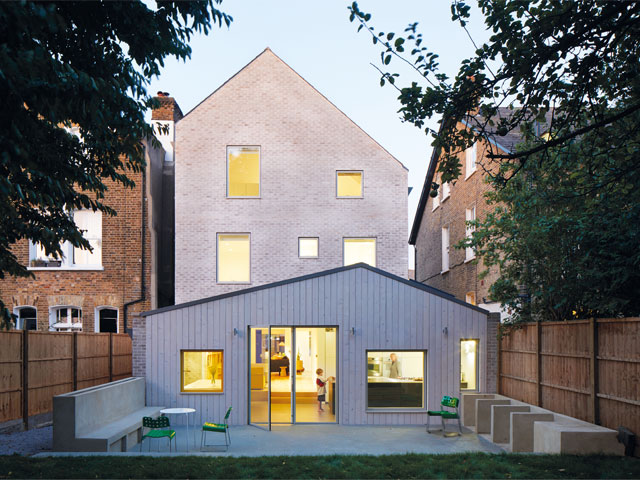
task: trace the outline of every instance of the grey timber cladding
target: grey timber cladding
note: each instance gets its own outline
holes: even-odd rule
[[[479,391],[486,391],[486,348],[487,314],[484,310],[470,306],[428,287],[404,280],[373,268],[358,265],[269,285],[146,313],[147,404],[196,408],[195,422],[222,419],[228,406],[233,406],[231,424],[246,424],[248,420],[248,326],[338,326],[337,344],[338,352],[337,380],[338,423],[353,425],[374,424],[393,425],[426,423],[426,410],[417,412],[371,412],[366,409],[367,350],[397,350],[410,349],[427,351],[426,394],[427,408],[435,408],[444,394],[460,396],[460,338],[476,338],[480,340],[479,363]],[[224,367],[225,389],[223,394],[180,393],[180,349],[224,349]]]

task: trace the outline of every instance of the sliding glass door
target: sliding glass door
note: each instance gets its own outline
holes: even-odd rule
[[[337,327],[296,327],[273,326],[269,327],[250,327],[249,364],[249,424],[270,429],[272,424],[311,423],[335,423],[337,418]],[[319,401],[319,394],[323,394],[324,398]]]

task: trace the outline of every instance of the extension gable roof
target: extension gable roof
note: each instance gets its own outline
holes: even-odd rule
[[[413,280],[408,280],[364,263],[359,263],[351,265],[345,266],[279,281],[226,293],[206,298],[144,312],[139,315],[144,316],[149,316],[169,311],[176,310],[246,294],[262,290],[299,282],[356,269],[362,268],[398,282],[429,293],[478,312],[486,314],[491,313],[486,310],[458,299],[450,294],[435,288]]]

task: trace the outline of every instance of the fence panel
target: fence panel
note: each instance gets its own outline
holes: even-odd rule
[[[125,334],[91,333],[74,333],[6,331],[0,333],[0,424],[9,421],[24,418],[25,413],[29,416],[52,412],[53,396],[71,391],[88,387],[131,376],[132,370],[132,346],[130,337]],[[25,369],[23,358],[25,337],[27,340],[28,361]],[[22,396],[25,382],[27,386],[26,395]]]
[[[22,358],[23,352],[22,337],[22,333],[18,331],[5,331],[0,333],[0,423],[19,418],[22,416],[22,382],[23,378],[22,369]]]
[[[616,319],[582,320],[562,322],[542,322],[538,339],[537,324],[526,324],[516,329],[504,331],[500,341],[498,390],[501,394],[560,413],[615,429],[619,426],[625,426],[640,435],[640,318],[621,318]]]

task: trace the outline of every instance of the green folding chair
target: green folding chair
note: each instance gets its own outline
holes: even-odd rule
[[[432,433],[430,429],[430,419],[433,415],[441,418],[443,436],[446,436],[445,420],[452,419],[457,419],[459,432],[458,435],[462,435],[460,417],[458,408],[459,404],[459,398],[448,396],[442,396],[441,405],[444,409],[435,411],[427,410],[428,420],[426,427],[428,433]]]
[[[143,433],[140,445],[140,452],[145,438],[153,439],[154,438],[158,439],[166,437],[169,441],[170,452],[172,451],[171,446],[171,440],[175,440],[176,431],[166,428],[170,427],[170,422],[168,417],[164,416],[161,416],[155,419],[151,417],[143,417],[142,425],[143,427]],[[151,429],[144,435],[144,428]],[[149,450],[150,452],[151,441],[149,441]],[[159,449],[159,443],[158,445],[158,451]]]
[[[224,419],[224,423],[219,423],[205,422],[202,427],[201,442],[201,451],[203,447],[218,446],[225,446],[226,451],[231,443],[229,424],[229,417],[233,407],[229,407],[225,415]],[[212,432],[223,433],[225,437],[225,444],[205,444],[206,436],[206,432]]]

